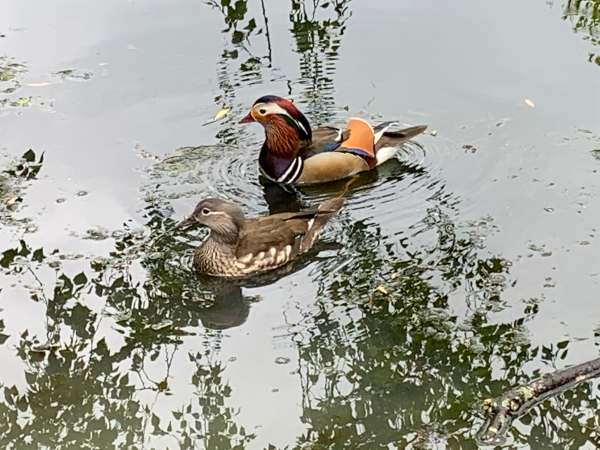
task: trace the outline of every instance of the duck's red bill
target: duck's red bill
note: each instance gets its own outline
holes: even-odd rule
[[[255,121],[251,114],[249,113],[241,119],[239,123],[243,123],[242,124],[246,123],[250,123]]]

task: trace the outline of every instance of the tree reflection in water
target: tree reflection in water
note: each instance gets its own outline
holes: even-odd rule
[[[295,337],[298,344],[303,392],[303,420],[310,428],[298,443],[324,448],[343,443],[350,448],[379,448],[394,442],[396,448],[416,447],[476,448],[475,435],[479,418],[473,410],[479,400],[500,392],[540,374],[538,369],[527,375],[521,369],[534,361],[550,367],[567,356],[569,341],[562,341],[549,346],[533,347],[528,340],[526,324],[539,312],[536,303],[526,305],[521,316],[512,322],[496,321],[493,312],[501,308],[502,291],[508,276],[509,263],[498,257],[482,258],[470,239],[460,238],[444,218],[438,225],[438,245],[422,251],[409,250],[406,241],[398,247],[380,235],[375,228],[357,224],[349,234],[351,241],[347,245],[356,249],[355,259],[328,279],[322,286],[318,310],[312,313]],[[586,442],[596,443],[599,420],[594,411],[598,404],[598,394],[593,385],[583,385],[556,399],[548,400],[524,417],[511,431],[514,445],[528,445],[532,448],[577,448]],[[452,312],[452,294],[457,288],[477,295],[478,301],[472,304],[464,316]],[[348,302],[358,302],[355,308],[348,308]],[[385,279],[385,289],[376,289]]]
[[[15,290],[28,292],[29,302],[43,311],[44,324],[33,317],[26,328],[15,333],[0,310],[0,347],[23,380],[3,383],[0,391],[0,443],[6,448],[72,448],[174,446],[213,449],[245,448],[256,436],[241,425],[230,400],[236,395],[224,375],[227,366],[218,353],[225,329],[242,325],[251,315],[251,304],[258,299],[246,296],[239,285],[200,282],[189,266],[194,242],[174,232],[167,196],[158,191],[146,199],[144,229],[125,228],[114,235],[114,247],[107,258],[74,259],[58,250],[34,247],[22,233],[17,243],[5,244],[0,257],[3,302]],[[523,303],[523,311],[511,320],[500,314],[506,307],[503,291],[510,282],[510,263],[500,255],[491,255],[481,246],[478,234],[494,226],[488,218],[476,224],[456,224],[458,200],[442,188],[427,199],[428,210],[423,219],[395,237],[386,236],[378,224],[343,216],[334,240],[343,246],[335,256],[311,264],[311,276],[319,288],[317,301],[301,311],[292,338],[297,347],[304,433],[290,446],[320,448],[437,447],[476,448],[475,432],[482,419],[472,408],[477,402],[541,374],[540,369],[563,361],[571,343],[563,339],[537,348],[527,338],[527,323],[537,316],[541,304],[534,299]],[[333,78],[337,53],[350,14],[349,1],[313,3],[291,0],[289,18],[300,62],[302,99],[313,119],[324,121],[334,117]],[[534,408],[511,428],[512,443],[536,448],[572,448],[598,444],[598,392],[596,383],[582,385]],[[266,7],[260,2],[261,21],[248,16],[247,1],[212,3],[222,12],[230,39],[218,64],[218,103],[234,105],[238,84],[257,82],[272,67]],[[26,199],[26,183],[21,171],[7,171],[2,190]],[[190,389],[167,414],[160,414],[154,406],[180,389]],[[402,175],[431,186],[442,185],[423,170],[404,168]],[[267,41],[265,56],[253,56],[244,44],[260,35]],[[229,116],[216,137],[231,145],[238,139]],[[44,161],[39,156],[28,154],[19,164],[38,173]],[[11,209],[3,206],[1,219],[4,226],[19,227]],[[175,377],[173,367],[176,361],[188,361],[192,371]],[[195,352],[183,352],[183,345],[192,338]],[[246,59],[232,66],[243,51]]]
[[[569,19],[573,26],[575,32],[584,34],[586,39],[590,41],[595,48],[600,44],[600,0],[567,0],[564,11],[564,18]],[[590,52],[589,60],[594,62],[600,66],[600,56],[595,52]]]
[[[475,448],[475,430],[481,419],[471,409],[479,399],[489,397],[539,374],[538,369],[527,375],[521,370],[526,364],[551,365],[567,355],[569,340],[534,348],[527,339],[526,323],[538,313],[537,303],[526,304],[520,317],[506,322],[494,315],[503,309],[502,292],[510,277],[508,260],[486,253],[472,229],[491,229],[489,220],[482,221],[474,228],[455,225],[451,219],[458,204],[453,196],[442,191],[431,199],[427,216],[396,238],[387,238],[377,225],[344,217],[336,239],[342,246],[337,255],[315,264],[312,275],[319,286],[318,302],[302,311],[302,318],[294,325],[302,390],[302,419],[308,431],[296,441],[298,446],[371,448],[394,443],[399,447],[443,443],[454,448]],[[188,262],[194,244],[173,231],[174,223],[159,204],[147,203],[145,229],[122,229],[108,258],[92,260],[84,271],[68,274],[62,253],[33,248],[24,240],[4,251],[0,260],[3,278],[30,290],[30,299],[45,310],[45,333],[24,331],[11,337],[2,322],[2,347],[11,341],[23,368],[24,386],[4,385],[0,409],[4,433],[0,441],[5,447],[46,445],[54,448],[112,446],[142,447],[149,442],[203,448],[242,448],[255,437],[237,422],[236,411],[228,403],[234,393],[223,376],[226,365],[213,350],[220,347],[221,329],[244,322],[252,300],[230,285],[220,298],[222,286],[199,283]],[[588,383],[542,404],[511,430],[516,445],[573,447],[596,438],[598,395]],[[195,369],[189,375],[192,394],[166,417],[153,409],[157,399],[168,397],[187,382],[171,374],[172,361],[186,357]],[[192,332],[199,336],[203,346],[187,357],[178,350]],[[430,185],[435,183],[425,171],[414,172]],[[466,306],[461,292],[469,294]]]
[[[290,6],[289,18],[299,60],[300,77],[296,80],[287,80],[288,94],[293,96],[295,88],[299,86],[301,94],[297,100],[304,105],[307,113],[316,123],[322,123],[333,119],[335,115],[334,82],[335,68],[342,36],[351,13],[348,0],[338,0],[331,2],[292,0]],[[239,85],[251,85],[266,81],[281,80],[285,79],[272,56],[271,32],[269,26],[268,4],[261,0],[258,5],[242,0],[232,2],[228,0],[212,0],[206,3],[221,13],[226,27],[224,31],[228,36],[228,41],[217,64],[218,89],[221,93],[214,98],[217,105],[231,105],[238,109],[246,109],[248,104],[239,104],[236,100]],[[230,145],[238,142],[236,136],[240,131],[232,125],[237,121],[234,115],[224,120],[217,136],[222,142]],[[262,47],[260,51],[253,50],[257,47]]]
[[[0,264],[7,279],[19,277],[25,287],[32,281],[31,300],[44,306],[46,319],[44,338],[33,335],[26,329],[17,339],[17,357],[23,361],[26,390],[4,385],[0,414],[3,431],[0,441],[5,448],[28,444],[33,447],[68,448],[123,446],[140,449],[150,439],[164,438],[189,448],[193,441],[205,448],[233,448],[253,438],[233,420],[235,412],[225,404],[232,391],[222,379],[223,363],[211,359],[208,349],[217,345],[219,335],[206,331],[207,350],[191,357],[197,371],[190,375],[195,394],[188,405],[172,413],[173,418],[166,423],[153,412],[152,403],[145,394],[170,395],[170,367],[179,345],[192,327],[198,328],[201,322],[220,328],[239,325],[247,315],[248,306],[238,290],[229,288],[229,293],[238,296],[221,298],[211,290],[194,289],[198,282],[186,267],[168,263],[169,256],[159,257],[151,249],[163,255],[179,254],[186,247],[164,233],[173,221],[163,220],[155,211],[149,211],[148,235],[137,231],[124,232],[116,242],[109,259],[92,261],[88,269],[73,276],[66,275],[61,268],[62,254],[54,252],[50,255],[42,249],[31,249],[24,241],[2,253]],[[110,349],[107,339],[115,340],[105,328],[107,320],[123,336],[124,344],[115,351]],[[147,371],[148,366],[163,359],[160,379],[153,379]],[[147,280],[135,276],[136,263],[142,265],[149,273]],[[55,268],[55,282],[50,285],[48,273],[48,267]],[[234,300],[234,306],[225,310],[218,302]],[[217,302],[218,312],[210,307]]]
[[[336,106],[334,95],[334,78],[339,49],[347,22],[351,15],[350,0],[338,0],[331,2],[292,0],[290,15],[291,29],[296,45],[296,51],[299,55],[300,77],[298,82],[302,90],[302,103],[305,103],[315,123],[323,123],[329,121],[335,116]]]

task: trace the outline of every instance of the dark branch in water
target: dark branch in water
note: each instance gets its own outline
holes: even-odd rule
[[[493,399],[485,399],[482,403],[482,408],[487,415],[486,420],[477,434],[477,440],[484,445],[498,445],[504,443],[506,439],[506,433],[513,420],[526,413],[533,407],[548,397],[556,395],[583,382],[600,375],[600,358],[592,360],[569,368],[549,373],[526,384],[512,389]]]
[[[269,28],[268,20],[264,3],[264,0],[261,0],[262,13],[264,21],[265,27],[265,34],[267,42],[268,54],[267,58],[269,62],[269,68],[272,64],[272,51],[270,35]]]

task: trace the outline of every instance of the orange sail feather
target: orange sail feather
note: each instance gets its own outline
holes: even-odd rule
[[[348,138],[341,143],[342,150],[345,149],[357,149],[363,151],[372,158],[375,158],[375,145],[374,141],[375,135],[373,128],[367,121],[359,118],[350,118],[346,127],[350,134]]]

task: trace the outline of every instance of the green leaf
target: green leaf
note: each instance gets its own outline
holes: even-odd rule
[[[42,262],[44,258],[43,248],[39,248],[35,250],[32,255],[31,260],[37,262]]]
[[[23,159],[28,162],[34,162],[36,158],[36,156],[35,152],[31,149],[30,149],[22,155],[22,159]]]
[[[86,284],[88,280],[86,276],[82,271],[81,273],[77,274],[73,279],[73,283],[76,285],[82,285]]]

